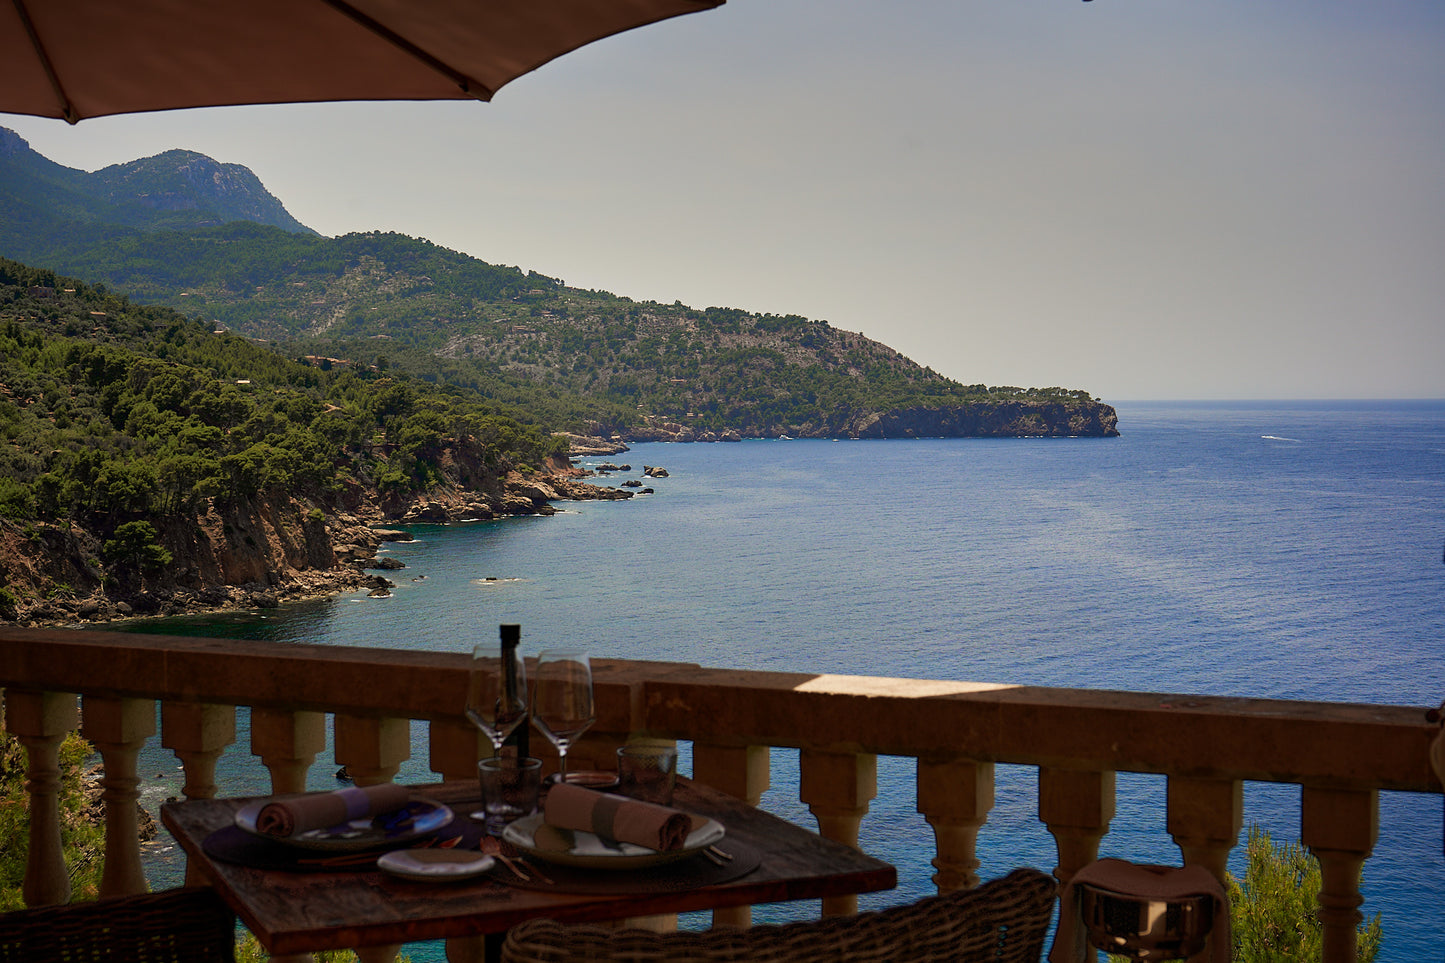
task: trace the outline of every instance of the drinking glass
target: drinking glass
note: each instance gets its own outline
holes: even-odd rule
[[[541,760],[534,758],[497,757],[481,760],[478,765],[479,778],[483,801],[483,811],[473,814],[473,818],[483,818],[487,832],[494,836],[500,836],[505,827],[515,820],[536,813],[538,806],[540,784]]]
[[[499,756],[502,745],[515,729],[526,719],[528,707],[524,660],[515,647],[504,648],[497,642],[482,642],[474,647],[469,675],[465,714],[493,743],[495,756]]]
[[[630,744],[617,749],[618,775],[617,793],[632,798],[665,806],[671,805],[675,787],[677,763],[676,747],[651,744]]]
[[[540,731],[556,747],[559,757],[559,781],[567,782],[566,758],[569,747],[595,722],[592,677],[588,652],[576,649],[546,649],[539,653],[533,699],[533,717]]]

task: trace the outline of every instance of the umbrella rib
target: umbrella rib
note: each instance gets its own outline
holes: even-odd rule
[[[63,118],[68,123],[75,126],[81,117],[65,92],[52,63],[28,13],[23,0],[13,0],[13,4],[31,42],[33,48],[44,70],[61,109]]]
[[[450,66],[344,0],[322,0],[330,7],[455,83],[464,93],[483,101],[489,101],[496,91]],[[22,0],[14,0],[18,5]]]

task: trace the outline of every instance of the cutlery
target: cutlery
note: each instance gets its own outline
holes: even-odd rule
[[[504,844],[495,838],[496,837],[483,837],[480,848],[483,853],[493,856],[504,864],[515,876],[523,881],[531,882],[531,876],[520,866],[520,860],[514,858],[505,851]],[[552,882],[538,871],[538,875],[545,882],[550,884]]]
[[[519,853],[514,845],[506,840],[501,840],[500,845],[502,852],[515,861],[524,865],[532,872],[536,874],[543,883],[550,885],[555,885],[553,880],[546,875],[537,865],[528,861]]]

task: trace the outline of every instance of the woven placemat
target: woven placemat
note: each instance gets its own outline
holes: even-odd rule
[[[746,875],[756,869],[762,859],[757,851],[740,842],[725,839],[717,848],[733,857],[719,865],[700,852],[667,864],[634,870],[617,870],[582,868],[549,863],[531,856],[527,857],[521,868],[531,876],[530,880],[519,879],[500,861],[486,874],[495,880],[517,888],[545,891],[608,895],[643,895],[687,890],[730,881]],[[550,882],[542,880],[543,874]]]

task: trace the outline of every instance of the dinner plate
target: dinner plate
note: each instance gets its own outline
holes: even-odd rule
[[[612,841],[586,831],[571,831],[575,843],[569,851],[542,849],[534,845],[534,834],[545,818],[542,814],[534,814],[511,823],[503,830],[502,839],[535,858],[561,865],[608,870],[633,870],[667,863],[682,859],[720,841],[725,835],[724,826],[710,818],[693,815],[695,825],[682,846],[678,850],[660,851],[629,843]]]
[[[300,848],[317,850],[347,852],[387,846],[400,846],[444,827],[452,821],[454,813],[446,806],[430,799],[416,798],[407,805],[415,812],[410,824],[400,828],[389,829],[372,818],[358,819],[329,828],[310,830],[289,836],[278,836],[262,832],[257,827],[257,817],[269,800],[257,800],[241,808],[235,815],[235,824],[245,831],[265,839]]]
[[[474,877],[487,871],[495,864],[493,857],[476,852],[440,849],[402,849],[388,852],[377,860],[378,868],[401,877],[421,881],[445,881]]]

